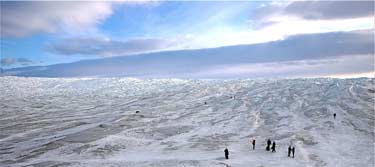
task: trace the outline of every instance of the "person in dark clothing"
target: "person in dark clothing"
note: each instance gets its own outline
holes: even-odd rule
[[[271,145],[271,140],[269,138],[267,141],[267,145]]]
[[[292,152],[292,156],[294,159],[295,151],[295,147],[292,147],[291,152]]]
[[[204,102],[205,106],[207,103],[208,102]]]
[[[288,157],[290,157],[291,151],[292,149],[290,145],[288,148]]]
[[[336,113],[333,114],[334,120],[336,117]]]
[[[229,150],[227,148],[224,150],[225,156],[226,157],[224,158],[229,159]]]
[[[266,151],[270,151],[271,141],[269,138],[267,141],[267,144]]]
[[[254,138],[252,141],[253,151],[255,148],[255,142],[256,142]]]
[[[275,152],[276,151],[275,148],[276,147],[275,140],[272,144],[271,150],[273,151],[271,152]]]

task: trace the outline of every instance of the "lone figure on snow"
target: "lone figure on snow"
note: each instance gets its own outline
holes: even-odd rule
[[[334,120],[336,117],[336,113],[333,114]]]
[[[292,157],[294,158],[295,151],[295,147],[292,147],[291,151],[292,153]]]
[[[273,140],[272,147],[271,148],[272,152],[276,152],[275,148],[276,146],[275,140],[274,142]]]
[[[252,141],[253,151],[255,148],[255,142],[256,142],[254,138]]]
[[[271,141],[269,138],[267,141],[267,144],[266,151],[270,151]]]
[[[229,159],[229,152],[227,148],[224,150],[225,156],[226,157],[224,158]]]

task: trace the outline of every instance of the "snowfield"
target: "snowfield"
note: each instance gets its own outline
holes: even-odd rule
[[[195,80],[161,79],[103,78],[40,78],[0,77],[0,167],[16,166],[44,167],[83,166],[89,167],[118,166],[198,166],[267,167],[276,166],[299,167],[304,166],[373,167],[375,162],[374,129],[374,87],[375,79],[291,79],[269,80]],[[276,153],[265,152],[265,143],[268,138],[276,142]],[[296,149],[295,159],[287,157],[287,148],[291,143]],[[224,148],[230,149],[230,160],[224,159]],[[256,150],[251,150],[250,139],[256,139]],[[333,113],[337,113],[337,118],[333,119]]]

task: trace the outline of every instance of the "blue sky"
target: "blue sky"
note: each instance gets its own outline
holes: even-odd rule
[[[1,1],[1,68],[8,69],[18,67],[35,66],[74,62],[84,60],[136,55],[174,50],[185,50],[211,48],[241,45],[253,45],[285,40],[297,35],[366,31],[370,36],[364,41],[371,42],[374,37],[373,33],[374,19],[374,2],[370,1],[357,2],[353,1],[301,1],[297,2],[287,1],[242,1],[238,2],[228,1],[185,1],[181,2],[167,1],[127,1],[105,2],[7,2]],[[351,53],[353,55],[336,55],[330,59],[341,60],[343,56],[356,58],[361,55],[362,63],[359,59],[351,71],[334,69],[332,73],[326,74],[321,74],[309,71],[299,76],[337,76],[358,74],[366,76],[373,75],[373,70],[358,71],[354,67],[374,65],[364,62],[373,59],[373,48],[367,48]],[[219,64],[208,67],[211,71],[200,71],[195,74],[207,76],[213,73],[212,69],[225,67],[233,70],[241,68],[238,73],[247,76],[243,69],[256,68],[258,62],[249,61],[247,65],[240,61],[233,65]],[[360,42],[364,40],[352,41],[355,45],[371,46]],[[297,61],[303,61],[312,60],[311,56]],[[289,49],[301,49],[288,45]],[[327,57],[323,57],[320,61],[326,61]],[[236,72],[227,75],[237,76]],[[274,57],[269,56],[269,60],[275,60]],[[336,46],[335,50],[340,50],[340,46]],[[143,61],[159,61],[153,59]],[[289,61],[288,56],[282,56]]]
[[[80,56],[82,55],[57,55],[46,52],[45,47],[49,44],[67,38],[74,38],[78,37],[89,38],[99,38],[123,41],[139,38],[154,38],[167,39],[184,38],[185,36],[198,35],[201,33],[210,31],[209,27],[230,27],[234,29],[243,29],[247,28],[247,19],[250,11],[260,3],[258,2],[161,2],[126,2],[122,3],[115,3],[110,5],[111,14],[104,13],[105,19],[98,20],[95,25],[88,25],[87,30],[79,30],[79,32],[74,28],[66,30],[58,26],[56,32],[39,32],[17,35],[2,35],[1,44],[2,48],[1,55],[4,58],[27,58],[36,64],[51,64],[63,62],[70,62],[83,59],[100,57],[96,55]],[[1,2],[2,9],[17,8],[21,8],[36,2],[30,2],[22,4],[17,4],[13,2]],[[11,17],[11,15],[4,11],[2,17]],[[9,65],[9,67],[18,66],[21,64],[14,63]],[[49,5],[42,6],[37,8],[45,8]],[[104,3],[101,5],[108,5],[108,3]],[[192,46],[189,48],[196,48],[196,46]],[[23,21],[27,22],[26,17]],[[24,26],[31,26],[26,24]],[[9,28],[5,26],[2,28]],[[199,47],[205,47],[204,45]]]

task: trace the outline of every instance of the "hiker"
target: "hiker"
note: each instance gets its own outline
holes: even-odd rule
[[[336,117],[336,113],[333,114],[334,120]]]
[[[276,146],[275,141],[273,141],[271,149],[272,149],[272,153],[273,152],[277,151],[275,149]]]
[[[204,102],[205,106],[207,103],[208,102]]]
[[[225,154],[225,158],[228,159],[229,159],[229,152],[227,148],[224,150]]]
[[[255,142],[256,142],[254,138],[252,141],[253,151],[255,148]]]
[[[289,144],[288,151],[288,157],[290,157],[291,152],[291,148],[292,149],[290,145]]]
[[[291,152],[292,152],[292,156],[294,159],[295,151],[295,147],[292,147]]]
[[[268,138],[267,143],[266,151],[270,151],[271,140],[269,139]]]

